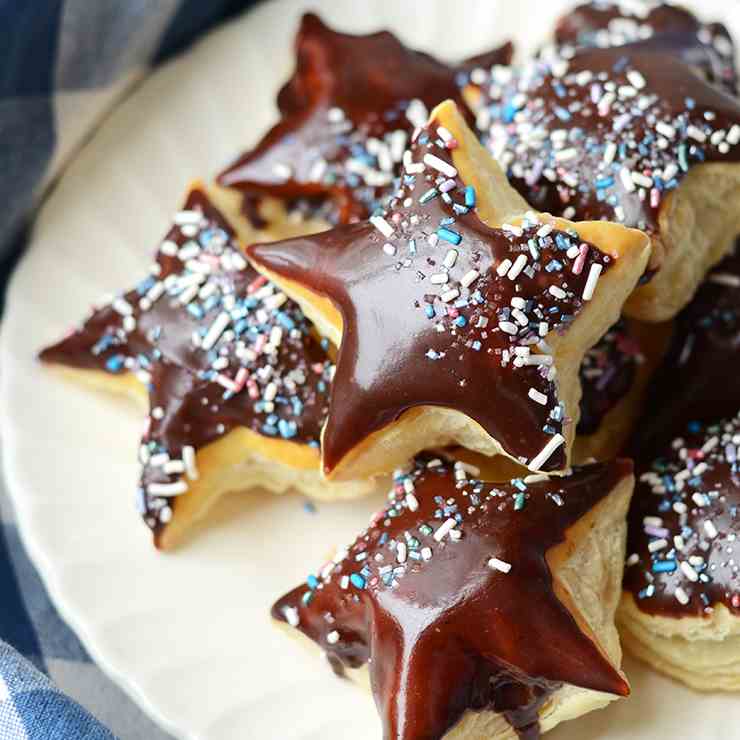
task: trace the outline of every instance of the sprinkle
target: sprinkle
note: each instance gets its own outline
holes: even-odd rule
[[[654,553],[666,548],[668,546],[668,542],[664,539],[660,538],[662,539],[652,540],[654,541],[649,542],[648,547],[649,552]]]
[[[457,525],[457,521],[452,518],[448,518],[437,530],[434,534],[434,538],[437,542],[441,542],[448,533]]]
[[[461,278],[460,283],[462,287],[466,288],[470,286],[479,277],[480,273],[475,269],[471,269]]]
[[[621,167],[619,174],[620,179],[625,190],[630,193],[635,191],[635,186],[634,182],[632,178],[632,173],[627,167]]]
[[[186,473],[189,479],[193,480],[197,480],[199,476],[196,460],[196,455],[194,447],[187,445],[182,448],[182,455]]]
[[[430,167],[440,172],[450,178],[456,177],[458,173],[456,169],[449,163],[430,153],[426,153],[423,158],[423,162]]]
[[[421,551],[421,555],[423,559],[423,560],[427,561],[431,559],[432,555],[432,550],[428,547],[424,547]]]
[[[681,570],[686,577],[691,581],[694,582],[698,581],[699,576],[695,569],[686,561],[681,561],[680,566]]]
[[[415,495],[411,492],[407,493],[405,498],[406,504],[409,510],[413,512],[417,511],[419,506],[418,500]]]
[[[448,241],[454,245],[458,245],[462,240],[462,236],[458,233],[453,230],[449,229],[445,227],[441,227],[436,232],[439,238]]]
[[[582,297],[584,301],[591,300],[594,294],[599,277],[603,269],[602,265],[594,262],[591,266],[585,287],[584,288]]]
[[[511,260],[505,259],[497,266],[496,271],[499,276],[502,277],[507,274],[512,264]]]
[[[689,603],[689,598],[685,591],[681,587],[677,587],[674,592],[674,595],[676,599],[680,604],[685,605]]]
[[[385,238],[390,238],[394,233],[394,228],[384,217],[380,216],[372,216],[369,221],[382,233]]]
[[[450,268],[454,266],[458,256],[458,252],[454,249],[450,249],[445,256],[443,263],[445,267]]]
[[[473,186],[467,186],[465,189],[465,205],[469,208],[475,207],[476,203],[476,194],[475,190]]]
[[[717,538],[718,532],[714,524],[711,520],[706,520],[704,523],[704,529],[708,537],[713,538]]]
[[[365,588],[366,583],[364,577],[358,573],[353,573],[350,577],[350,581],[352,585],[361,590]]]
[[[516,279],[522,271],[526,265],[527,261],[527,256],[523,254],[519,254],[514,263],[507,273],[507,277],[512,281]]]
[[[687,135],[691,138],[701,143],[705,142],[707,138],[703,131],[694,125],[689,125],[686,130]]]
[[[603,160],[607,165],[613,162],[617,152],[617,145],[613,142],[608,142],[606,146],[604,151]]]
[[[645,79],[642,74],[638,71],[633,69],[627,70],[626,76],[631,85],[638,90],[639,90],[645,87],[646,83]]]
[[[123,316],[130,316],[133,312],[133,308],[130,303],[123,298],[117,298],[112,302],[111,307],[119,314]]]
[[[326,639],[327,643],[331,645],[337,644],[340,638],[338,631],[334,630],[327,634]]]
[[[567,293],[563,290],[557,286],[553,285],[549,287],[549,293],[558,299],[564,299],[567,297]]]
[[[511,564],[507,562],[494,557],[491,557],[487,563],[488,567],[501,573],[508,574],[512,568]]]
[[[542,405],[546,405],[548,401],[548,397],[534,388],[530,388],[528,392],[528,397],[537,403]]]
[[[396,558],[398,563],[405,563],[407,559],[407,545],[403,542],[398,542],[396,549]]]
[[[294,607],[286,607],[283,609],[283,613],[287,622],[291,627],[296,628],[300,623],[300,619],[298,609]]]
[[[187,483],[182,480],[171,483],[152,483],[148,484],[147,489],[148,494],[152,496],[169,497],[180,495],[186,493],[188,489]]]
[[[564,443],[565,439],[562,434],[557,433],[550,439],[538,455],[535,456],[530,462],[528,466],[530,470],[537,470],[548,461],[555,451]]]
[[[217,317],[212,324],[202,341],[201,346],[203,350],[207,351],[213,348],[213,347],[220,338],[231,320],[230,316],[227,312],[222,312]]]
[[[657,123],[655,127],[657,132],[663,136],[668,139],[673,139],[676,134],[675,128],[667,123],[661,121]]]
[[[387,242],[383,245],[383,249],[384,253],[390,256],[395,256],[396,252],[396,247],[392,244],[388,242]]]
[[[457,288],[453,288],[441,294],[440,298],[443,302],[448,303],[457,298],[461,294]]]
[[[498,325],[501,330],[506,333],[511,335],[515,335],[519,332],[519,327],[515,324],[509,321],[500,321]]]

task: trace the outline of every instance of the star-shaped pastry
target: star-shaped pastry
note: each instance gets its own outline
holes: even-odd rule
[[[452,67],[422,52],[410,49],[388,31],[359,36],[337,32],[327,27],[315,14],[304,15],[296,39],[296,70],[277,97],[280,121],[252,148],[217,177],[220,184],[243,191],[252,220],[263,226],[258,207],[265,196],[273,196],[283,201],[293,216],[300,214],[316,223],[345,223],[367,218],[390,191],[401,167],[401,159],[414,126],[424,123],[431,107],[448,98],[460,99],[458,76],[471,68],[509,63],[511,55],[510,44]]]
[[[537,208],[574,219],[603,219],[642,229],[650,234],[654,242],[649,279],[627,304],[627,314],[649,321],[669,320],[688,302],[707,270],[729,250],[740,226],[740,100],[705,79],[701,58],[713,54],[707,46],[681,36],[667,49],[664,36],[657,35],[646,41],[618,48],[581,49],[568,55],[534,59],[520,69],[493,67],[488,75],[477,75],[464,94],[475,113],[483,142],[504,168],[515,187]],[[683,52],[696,59],[689,65]]]
[[[740,360],[740,252],[737,248],[711,271],[691,302],[676,318],[669,350],[651,384],[651,391],[632,445],[634,455],[657,455],[680,430],[693,421],[711,422],[740,410],[740,376],[733,370]]]
[[[734,43],[726,27],[720,23],[704,23],[686,8],[666,3],[627,3],[609,0],[595,0],[574,7],[559,18],[556,24],[553,42],[558,47],[594,47],[603,48],[621,46],[649,40],[660,45],[668,51],[672,50],[690,64],[696,64],[704,69],[711,81],[724,87],[734,94],[737,89],[737,78]]]
[[[385,215],[309,237],[250,247],[248,252],[258,269],[295,299],[323,333],[339,346],[329,414],[322,436],[323,469],[331,478],[375,474],[392,469],[423,449],[455,443],[488,455],[504,454],[535,470],[562,470],[567,466],[578,413],[578,370],[583,354],[611,326],[647,262],[650,241],[642,233],[607,223],[576,224],[532,213],[477,141],[452,101],[435,109],[428,126],[418,132],[405,159],[404,181]]]
[[[319,433],[325,416],[333,366],[324,341],[318,339],[299,307],[248,265],[233,230],[198,183],[190,188],[183,209],[175,215],[173,226],[159,246],[149,273],[135,288],[96,308],[80,328],[41,353],[42,361],[63,366],[81,380],[115,390],[129,391],[148,402],[150,417],[139,454],[142,467],[138,506],[159,547],[170,548],[224,491],[259,485],[279,491],[295,485],[311,494],[333,495],[319,477]],[[369,485],[360,483],[351,490],[364,493]],[[349,487],[334,491],[334,495],[348,495]]]
[[[530,739],[566,718],[562,703],[566,695],[578,694],[580,714],[628,693],[628,684],[619,669],[620,649],[613,621],[621,578],[625,520],[633,483],[630,462],[622,461],[575,468],[568,477],[547,479],[543,474],[501,483],[481,481],[469,465],[422,456],[407,470],[397,472],[389,503],[351,545],[273,606],[273,617],[297,629],[324,650],[337,669],[367,669],[387,740],[442,739],[454,727],[456,737],[509,737],[516,733]]]

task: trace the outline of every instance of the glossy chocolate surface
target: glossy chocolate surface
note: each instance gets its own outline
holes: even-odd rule
[[[476,194],[462,183],[453,167],[449,146],[457,146],[450,133],[435,126],[420,133],[407,159],[404,185],[381,220],[344,226],[317,235],[250,247],[249,255],[269,270],[331,300],[342,315],[343,333],[322,443],[324,466],[331,471],[347,453],[371,434],[391,424],[406,410],[425,405],[450,407],[474,419],[512,455],[528,465],[556,438],[561,441],[539,462],[546,470],[563,469],[565,458],[561,433],[567,412],[558,401],[551,350],[541,338],[554,329],[564,332],[581,309],[589,274],[608,270],[614,259],[578,238],[534,220],[519,227],[491,228],[479,220],[475,207]]]
[[[630,513],[627,568],[625,575],[625,588],[632,593],[639,608],[647,613],[670,617],[708,616],[717,604],[723,604],[735,614],[740,615],[740,473],[738,467],[738,445],[740,441],[740,418],[736,417],[724,422],[691,422],[682,429],[674,429],[680,436],[667,442],[661,456],[637,464],[639,479]]]
[[[630,333],[628,321],[621,319],[591,348],[586,353],[579,372],[582,391],[580,406],[580,416],[577,428],[578,435],[590,435],[597,433],[604,418],[631,390],[640,364],[645,361],[638,343]]]
[[[703,68],[710,80],[734,93],[737,89],[737,80],[734,44],[727,29],[720,23],[703,24],[691,11],[678,5],[645,3],[642,7],[630,3],[608,0],[596,0],[575,7],[558,20],[554,34],[554,43],[558,46],[607,48],[632,44],[649,40],[654,43],[665,45],[666,50],[673,50],[689,64],[696,64]],[[695,51],[703,46],[703,52]]]
[[[230,226],[208,200],[204,191],[192,189],[182,211],[175,215],[175,222],[158,249],[151,271],[138,286],[95,310],[79,329],[41,353],[42,361],[114,374],[135,373],[149,390],[150,418],[141,449],[142,483],[139,493],[139,511],[156,534],[170,520],[177,496],[184,492],[195,471],[184,467],[183,459],[237,427],[245,427],[261,435],[317,446],[326,410],[331,370],[327,354],[297,305],[265,280],[245,261]]]
[[[487,483],[467,478],[466,468],[426,456],[418,458],[409,473],[397,473],[389,504],[345,552],[341,552],[304,585],[293,590],[274,605],[273,616],[296,627],[328,653],[333,664],[354,668],[368,664],[373,692],[383,723],[385,740],[439,740],[468,711],[490,709],[503,714],[522,738],[539,738],[538,709],[564,683],[626,696],[629,687],[558,598],[548,558],[552,548],[565,541],[568,531],[632,471],[627,461],[588,465],[563,478]]]
[[[666,195],[678,186],[687,172],[700,162],[740,161],[740,101],[707,82],[700,67],[690,66],[680,60],[683,52],[701,56],[710,53],[693,41],[659,37],[630,46],[601,49],[580,49],[567,58],[535,59],[518,71],[495,66],[488,76],[476,78],[477,85],[467,90],[476,97],[477,126],[486,145],[506,170],[511,181],[536,209],[580,220],[612,220],[656,234],[660,231],[658,216]]]
[[[253,200],[267,194],[284,199],[290,210],[326,220],[331,224],[347,223],[366,218],[387,198],[400,171],[401,157],[415,125],[423,124],[431,107],[449,98],[460,100],[458,77],[473,67],[509,63],[512,51],[510,44],[452,67],[422,52],[407,48],[392,34],[386,31],[361,36],[339,33],[327,27],[315,14],[304,15],[295,41],[296,71],[277,97],[280,120],[257,144],[219,175],[220,184],[240,189]]]

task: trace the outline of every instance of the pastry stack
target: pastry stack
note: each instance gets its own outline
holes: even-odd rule
[[[655,668],[703,691],[740,689],[740,485],[740,384],[731,369],[740,344],[740,258],[732,251],[740,229],[740,110],[732,40],[723,25],[703,22],[679,6],[598,0],[569,11],[533,57],[514,63],[512,43],[453,65],[408,48],[387,31],[359,37],[332,30],[313,14],[304,16],[296,38],[296,71],[277,96],[280,121],[212,182],[193,182],[140,283],[94,308],[82,325],[40,353],[42,362],[75,380],[135,397],[148,412],[141,444],[137,507],[159,550],[175,549],[218,498],[229,490],[296,491],[329,501],[388,491],[387,502],[361,533],[271,608],[276,624],[322,650],[337,673],[370,684],[387,740],[529,738],[630,693],[619,641]]]

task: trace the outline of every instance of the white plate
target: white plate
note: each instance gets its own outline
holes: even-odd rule
[[[81,318],[91,302],[136,280],[191,177],[210,175],[258,136],[274,118],[274,94],[292,68],[292,38],[300,12],[309,5],[338,27],[361,32],[389,26],[412,44],[451,58],[481,50],[511,35],[535,44],[563,6],[563,2],[470,0],[459,2],[392,0],[359,5],[352,0],[273,0],[209,37],[185,57],[155,74],[107,121],[71,167],[41,213],[29,251],[12,282],[5,319],[2,348],[2,412],[7,476],[25,542],[55,601],[98,662],[162,725],[180,737],[204,739],[377,740],[380,732],[371,697],[332,676],[328,668],[271,627],[267,613],[273,599],[305,577],[307,568],[319,566],[332,543],[346,542],[365,522],[380,501],[319,506],[318,515],[307,514],[299,497],[232,496],[219,507],[200,536],[188,548],[167,557],[154,552],[134,510],[135,456],[142,418],[124,403],[86,393],[42,371],[33,358],[36,351]],[[634,697],[553,732],[552,739],[739,737],[740,698],[698,695],[628,662]],[[701,3],[705,13],[731,20],[740,10],[734,2]]]

